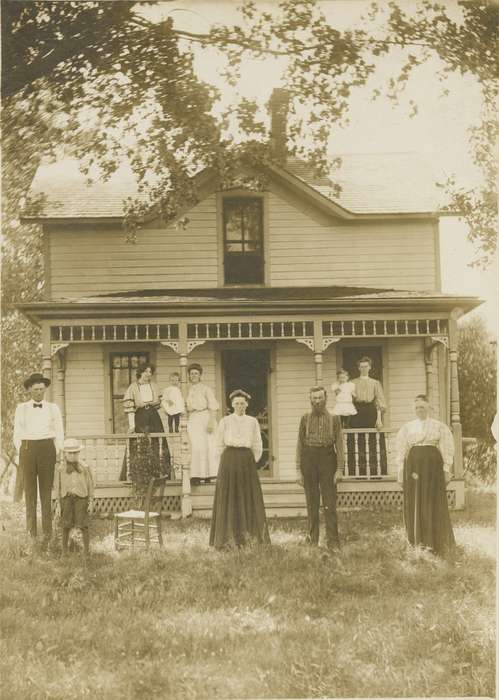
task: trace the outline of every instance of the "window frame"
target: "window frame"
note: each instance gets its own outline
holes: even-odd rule
[[[106,373],[105,391],[106,411],[106,415],[109,434],[122,434],[115,431],[115,417],[114,410],[115,400],[119,400],[119,397],[113,393],[113,357],[117,355],[145,355],[149,358],[146,361],[156,366],[156,354],[154,349],[143,345],[136,347],[127,344],[111,345],[105,348],[107,372]],[[132,373],[131,382],[135,379],[133,372],[134,368],[129,368]]]
[[[246,288],[251,287],[259,288],[268,285],[269,256],[268,233],[268,197],[266,192],[252,192],[245,190],[235,189],[228,191],[220,192],[217,196],[217,222],[219,246],[219,269],[218,282],[220,287],[242,287]],[[261,271],[261,282],[236,282],[226,281],[226,266],[227,258],[226,247],[227,241],[232,241],[226,237],[226,226],[225,203],[228,200],[245,200],[243,199],[256,200],[260,200],[261,204],[261,238],[260,249]],[[250,258],[252,253],[246,253]],[[238,242],[234,238],[234,242]],[[241,257],[244,253],[240,253]]]

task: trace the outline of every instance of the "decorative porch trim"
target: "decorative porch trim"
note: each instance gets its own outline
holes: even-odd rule
[[[165,323],[143,324],[118,323],[116,324],[66,325],[56,325],[50,327],[50,339],[53,344],[62,343],[75,343],[103,341],[110,342],[119,342],[179,340],[179,328],[178,324]]]
[[[291,320],[285,321],[224,322],[206,323],[187,323],[187,339],[192,340],[259,340],[311,338],[314,334],[314,322],[305,320]]]
[[[332,344],[337,342],[341,340],[341,337],[337,336],[338,337],[329,337],[323,338],[322,343],[322,348],[324,352],[331,344]]]
[[[433,335],[435,336],[430,336],[431,341],[433,341],[433,346],[437,345],[438,344],[442,344],[448,351],[449,349],[449,340],[448,336],[444,335]]]
[[[197,347],[204,344],[207,341],[203,339],[204,340],[191,340],[187,342],[187,354],[188,354]]]
[[[312,338],[295,338],[296,342],[300,343],[307,346],[310,350],[314,351],[315,350],[315,346],[314,339]]]
[[[160,344],[167,347],[171,348],[175,353],[179,354],[180,350],[180,346],[178,341],[170,341],[166,340],[168,341],[160,341]]]
[[[412,336],[434,336],[437,342],[444,342],[448,328],[447,319],[409,319],[387,320],[368,319],[364,320],[327,320],[322,322],[323,336],[328,337],[363,337]]]
[[[61,351],[65,350],[69,347],[70,343],[66,342],[67,343],[52,343],[50,353],[51,351],[51,357],[52,357]]]

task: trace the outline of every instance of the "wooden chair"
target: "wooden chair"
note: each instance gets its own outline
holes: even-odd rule
[[[151,479],[144,498],[144,510],[132,510],[114,514],[114,541],[116,550],[138,546],[149,548],[151,542],[157,542],[161,548],[163,542],[161,524],[161,515],[162,505],[167,476]],[[151,510],[157,505],[156,510]]]

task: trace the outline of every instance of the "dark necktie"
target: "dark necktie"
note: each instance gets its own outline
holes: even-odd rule
[[[41,410],[42,406],[42,403],[33,403],[33,408],[40,408]]]

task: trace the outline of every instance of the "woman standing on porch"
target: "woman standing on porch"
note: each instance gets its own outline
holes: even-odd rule
[[[375,428],[379,431],[383,427],[382,418],[386,408],[386,403],[382,386],[379,381],[369,376],[372,368],[372,361],[370,357],[364,356],[358,361],[357,366],[360,375],[353,380],[355,391],[354,405],[357,411],[356,415],[351,416],[350,423],[350,428],[358,430],[358,454],[354,456],[354,437],[351,433],[347,438],[348,454],[348,467],[354,466],[355,459],[357,457],[360,475],[366,475],[368,462],[372,473],[387,474],[386,442],[384,434],[368,433],[362,434],[362,429],[371,429]]]
[[[430,417],[430,407],[426,396],[421,394],[415,398],[415,411],[417,418],[405,424],[397,434],[396,443],[398,471],[398,481],[403,485],[404,495],[404,521],[408,539],[411,544],[426,547],[438,555],[444,555],[453,549],[455,542],[449,514],[446,492],[446,484],[450,481],[454,454],[454,443],[453,436],[447,425]]]
[[[160,404],[160,394],[157,386],[152,380],[155,370],[154,364],[142,364],[136,370],[136,379],[128,388],[123,399],[124,410],[128,417],[129,427],[129,433],[164,433],[163,423],[158,411]],[[170,455],[167,440],[162,437],[162,461],[165,475],[170,472]],[[125,454],[120,480],[125,481],[127,477],[127,454]],[[153,442],[154,449],[159,451],[159,439],[155,438]],[[135,444],[130,444],[130,459],[133,455]]]
[[[191,480],[195,483],[201,480],[209,480],[217,475],[218,467],[218,459],[214,434],[217,426],[216,415],[219,405],[211,388],[201,381],[203,370],[200,364],[195,363],[188,366],[188,374],[190,385],[186,400],[186,406],[188,414],[187,430],[191,447],[191,461],[190,472]]]
[[[259,543],[270,543],[266,520],[263,496],[256,465],[262,454],[262,442],[259,424],[256,418],[245,414],[251,396],[242,390],[237,390],[228,395],[235,413],[221,419],[217,432],[217,443],[221,456],[215,494],[209,544],[219,549],[230,545],[241,546],[253,540]]]

